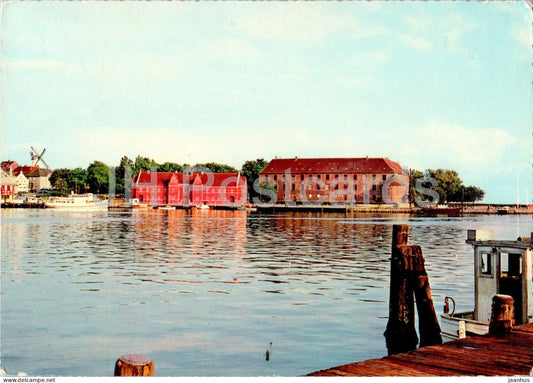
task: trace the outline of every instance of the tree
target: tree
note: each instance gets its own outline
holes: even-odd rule
[[[135,158],[133,175],[137,175],[139,172],[144,171],[151,171],[151,168],[154,167],[158,168],[159,166],[154,160],[147,157],[142,157],[139,155]]]
[[[458,196],[460,202],[460,195],[461,191],[462,181],[459,177],[457,172],[453,170],[438,169],[436,170],[428,170],[428,174],[438,182],[438,186],[434,187],[434,190],[438,192],[440,197],[440,201],[444,203],[452,201],[457,201]]]
[[[420,171],[413,169],[409,169],[409,170],[405,172],[408,174],[409,178],[409,202],[410,206],[415,203],[415,199],[417,196],[421,198],[422,196],[420,192],[416,190],[416,180],[424,177],[424,173]]]
[[[66,168],[63,168],[59,169],[54,169],[52,173],[49,180],[50,180],[51,185],[55,188],[59,190],[59,186],[58,188],[57,183],[60,179],[64,181],[66,186],[66,181],[68,174],[71,170]]]
[[[83,169],[78,167],[78,168],[71,170],[68,174],[66,179],[67,185],[69,190],[73,190],[75,193],[79,193],[87,189],[86,180],[87,182],[87,171]]]
[[[207,168],[213,172],[214,173],[238,173],[237,169],[225,164],[220,164],[212,162],[210,163],[200,164],[196,164],[195,167],[202,167]],[[193,169],[194,171],[194,166]]]
[[[242,168],[241,173],[247,180],[247,187],[249,195],[249,200],[251,200],[259,194],[253,189],[253,185],[254,181],[258,178],[261,171],[268,165],[268,161],[262,159],[258,159],[254,161],[247,161],[243,164]]]
[[[468,186],[464,188],[464,197],[463,201],[466,202],[470,202],[474,203],[474,202],[482,200],[484,198],[485,194],[484,190],[478,187],[474,186]]]
[[[54,188],[59,191],[59,192],[61,196],[65,196],[68,194],[67,191],[67,182],[62,178],[58,178],[55,182]]]
[[[131,178],[134,175],[135,165],[133,161],[126,156],[122,156],[119,166],[115,170],[115,192],[117,196],[124,196],[125,192],[125,181],[126,169],[128,168],[130,169],[128,173]]]
[[[274,186],[267,183],[259,183],[260,188],[268,190],[272,192],[277,196],[277,188]],[[261,202],[271,202],[270,199],[270,197],[266,194],[259,193],[258,195]]]
[[[108,191],[109,183],[109,167],[104,163],[99,161],[95,161],[87,168],[87,177],[86,181],[89,187],[90,192],[95,193],[105,192]]]
[[[158,171],[161,172],[181,172],[183,171],[183,167],[179,164],[171,162],[166,162],[159,166]]]

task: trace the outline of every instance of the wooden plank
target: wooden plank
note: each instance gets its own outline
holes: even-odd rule
[[[361,362],[344,365],[310,374],[310,376],[450,376],[504,376],[529,375],[533,364],[533,323],[513,328],[512,332],[504,336],[486,336],[472,337],[402,353],[388,356],[380,359],[373,359]]]
[[[399,365],[393,361],[383,358],[385,359],[375,359],[356,364],[349,364],[335,368],[351,375],[357,374],[359,376],[439,376],[434,374],[426,373],[411,367]]]

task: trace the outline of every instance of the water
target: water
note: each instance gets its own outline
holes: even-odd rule
[[[360,217],[350,215],[293,213],[265,215],[223,211],[77,212],[14,209],[2,211],[1,230],[1,361],[8,373],[24,372],[30,375],[77,376],[112,376],[116,358],[127,353],[146,354],[155,361],[155,376],[297,376],[333,366],[387,355],[383,333],[387,324],[389,289],[389,266],[392,224],[400,223],[410,224],[410,244],[422,245],[437,312],[441,312],[444,295],[453,295],[460,310],[471,309],[473,304],[472,248],[465,244],[466,229],[495,229],[495,238],[512,239],[533,232],[532,216],[487,216],[456,218]]]

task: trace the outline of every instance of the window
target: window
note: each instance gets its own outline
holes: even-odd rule
[[[272,176],[274,177],[274,181],[278,180],[277,179],[277,175]]]
[[[329,181],[330,177],[328,173],[326,176],[326,180]]]
[[[320,190],[321,189],[320,184],[317,184],[317,190]]]
[[[354,180],[357,180],[357,175],[354,175]]]
[[[373,174],[372,177],[373,180],[377,179],[376,178],[376,174]]]
[[[295,191],[295,186],[296,186],[293,182],[292,187],[292,191]]]
[[[336,173],[335,178],[336,179],[338,179],[338,175]]]
[[[312,182],[313,180],[313,175],[309,175],[309,181]]]
[[[321,179],[321,175],[317,175],[317,179],[320,180]]]
[[[521,273],[522,267],[522,258],[520,253],[501,253],[500,258],[501,277],[513,277],[520,276],[522,272]]]
[[[357,185],[354,185],[354,190],[357,190]]]
[[[304,179],[304,175],[302,175],[304,174],[300,175],[300,180],[303,181]]]
[[[492,263],[492,254],[488,252],[481,252],[480,255],[480,273],[483,277],[484,276],[492,277],[492,272],[493,268]]]
[[[348,177],[345,173],[344,178],[344,180],[347,181],[348,179]]]
[[[387,177],[384,173],[382,176],[382,180],[385,181]]]
[[[375,191],[376,191],[376,185],[372,185],[372,190]]]

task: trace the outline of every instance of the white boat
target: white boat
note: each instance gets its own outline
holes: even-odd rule
[[[515,325],[533,323],[533,232],[530,238],[519,238],[515,241],[493,240],[493,231],[468,230],[466,243],[471,244],[474,249],[474,259],[475,303],[473,311],[455,312],[455,302],[452,297],[445,297],[445,311],[441,316],[441,334],[444,341],[450,341],[472,335],[483,335],[488,333],[492,302],[492,297],[497,294],[511,295],[514,300]],[[450,313],[448,308],[451,300],[453,307]]]
[[[72,193],[66,197],[52,197],[44,203],[47,208],[65,209],[80,210],[108,210],[108,200],[101,200],[96,196],[91,193],[83,194],[76,194]]]

